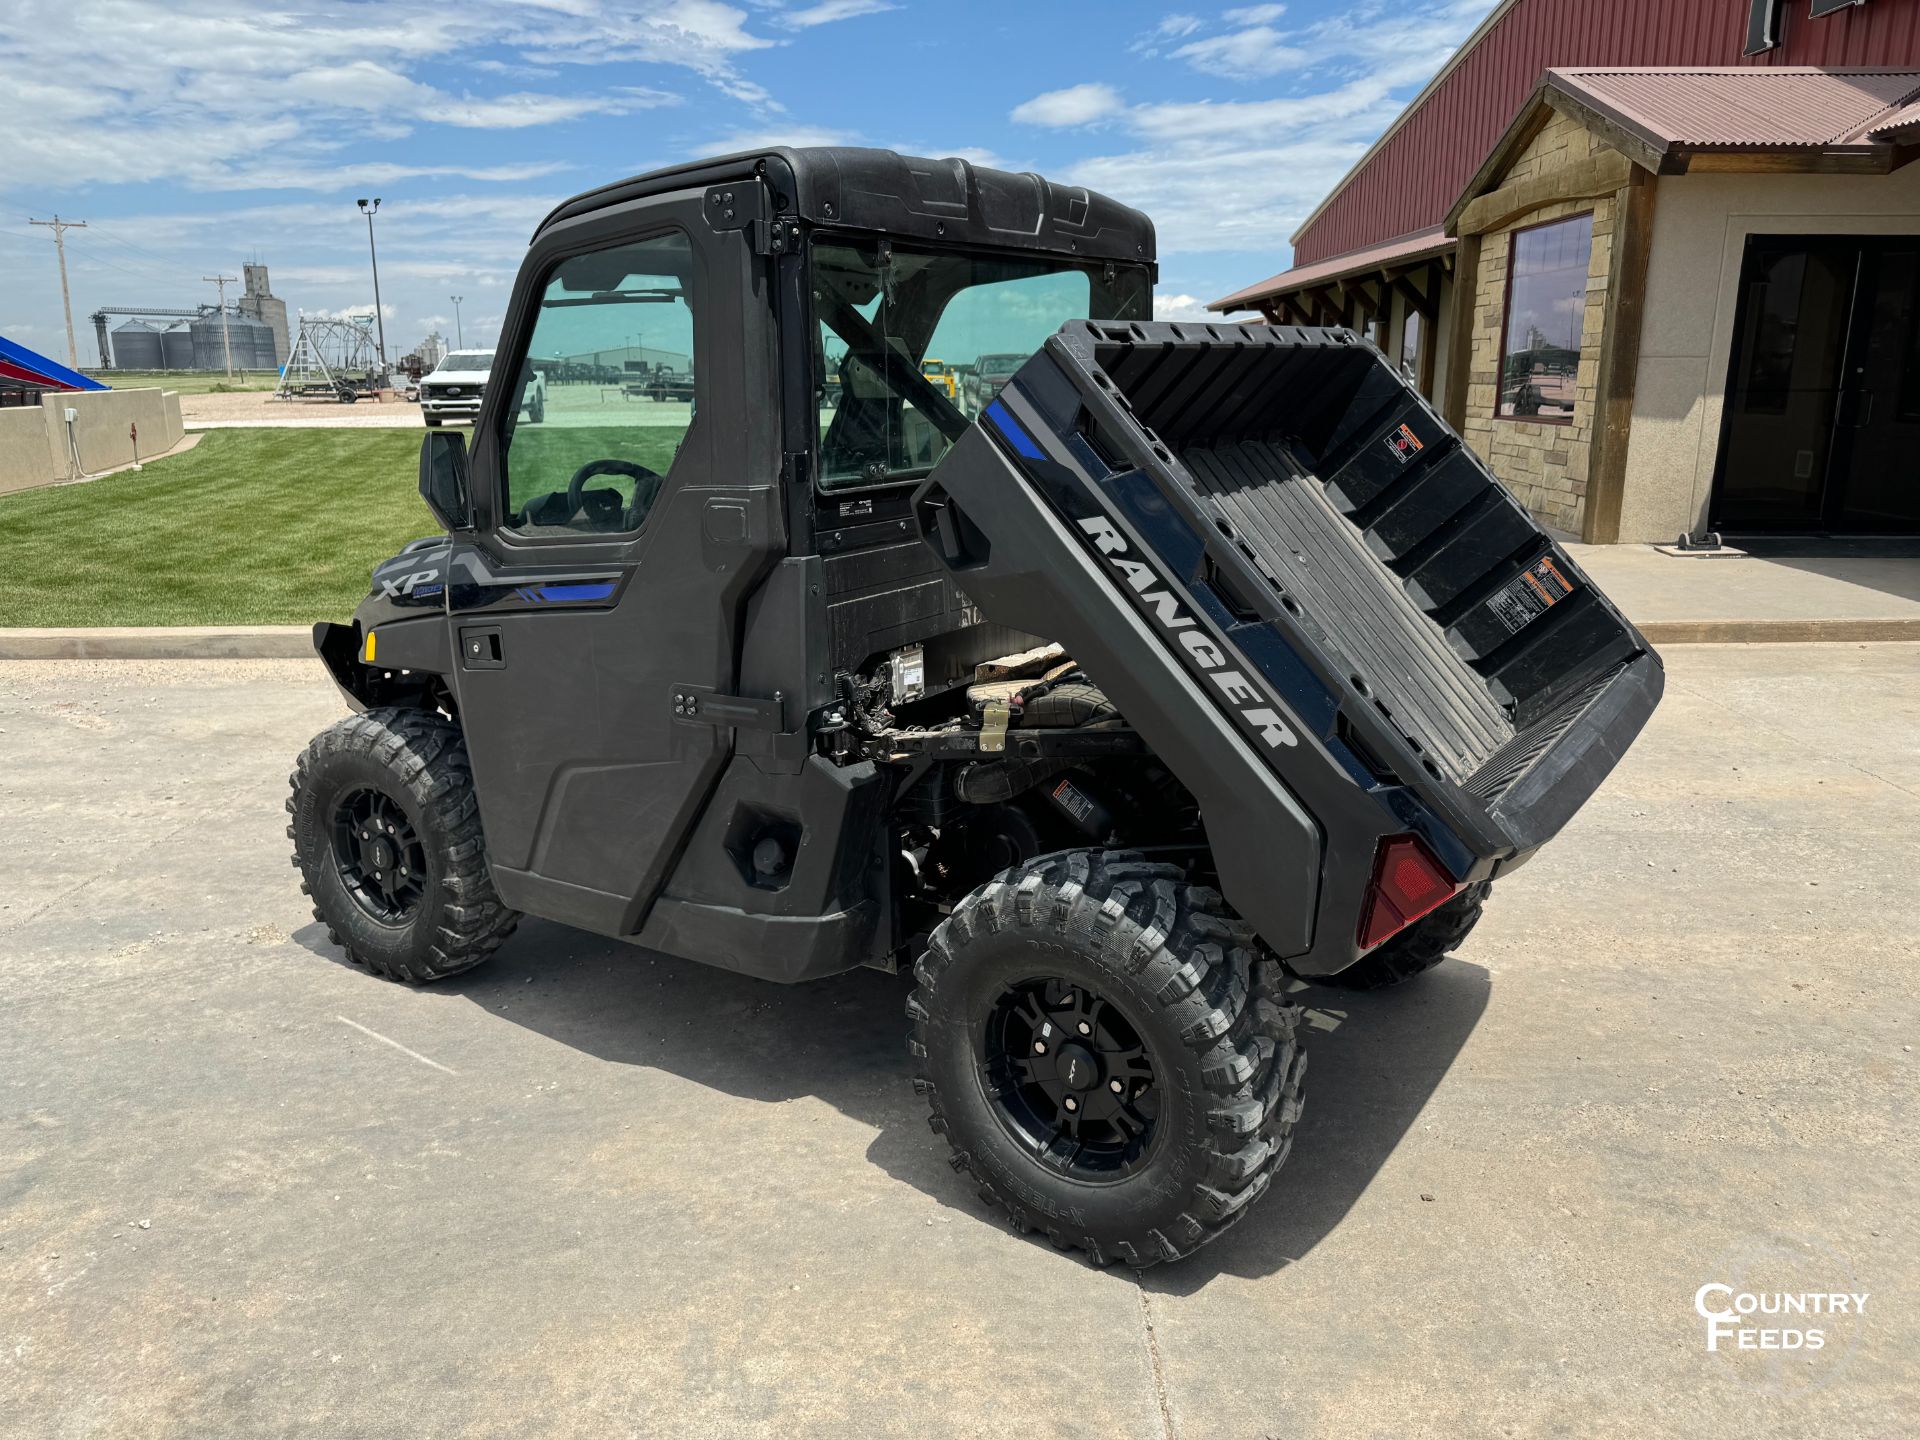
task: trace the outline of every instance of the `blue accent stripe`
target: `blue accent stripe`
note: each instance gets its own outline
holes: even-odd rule
[[[550,584],[540,587],[539,599],[548,602],[587,601],[605,599],[615,591],[617,581],[609,581],[572,584]]]
[[[1019,454],[1026,458],[1034,460],[1045,460],[1045,454],[1026,431],[1015,419],[1000,400],[996,399],[987,407],[986,416],[993,422],[994,426]]]

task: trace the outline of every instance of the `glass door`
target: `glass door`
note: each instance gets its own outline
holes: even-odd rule
[[[1833,493],[1827,528],[1852,533],[1920,533],[1920,239],[1911,238],[1863,246],[1853,332],[1838,406]]]
[[[1920,533],[1920,237],[1756,236],[1746,248],[1710,526],[1732,532]]]
[[[1712,528],[1734,531],[1821,529],[1859,250],[1858,243],[1842,239],[1767,236],[1749,240],[1745,258],[1714,499]]]

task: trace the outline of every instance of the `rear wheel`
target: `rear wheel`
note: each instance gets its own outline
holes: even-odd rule
[[[1295,1035],[1300,1011],[1278,999],[1279,970],[1215,891],[1185,883],[1177,868],[1118,852],[1072,851],[1042,857],[1005,872],[970,894],[931,936],[909,1005],[918,1089],[930,1103],[932,1128],[948,1137],[954,1166],[979,1180],[983,1199],[1006,1210],[1018,1230],[1041,1229],[1060,1247],[1082,1249],[1097,1265],[1118,1261],[1139,1267],[1188,1255],[1239,1219],[1266,1188],[1290,1149],[1305,1062]]]
[[[478,965],[512,932],[519,915],[500,904],[486,867],[484,839],[463,738],[454,723],[434,712],[388,706],[351,717],[322,732],[300,756],[291,778],[289,839],[316,917],[355,963],[393,980],[424,984]]]
[[[1391,938],[1344,971],[1316,982],[1330,986],[1359,991],[1375,990],[1402,983],[1436,966],[1464,940],[1480,919],[1491,888],[1491,882],[1483,882],[1464,888],[1454,899]]]

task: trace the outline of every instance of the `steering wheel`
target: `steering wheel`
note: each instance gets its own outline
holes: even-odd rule
[[[630,528],[637,519],[645,515],[663,482],[663,477],[656,472],[635,462],[611,458],[591,461],[577,469],[569,480],[566,496],[569,515],[578,514],[584,506],[587,481],[596,475],[608,473],[624,475],[635,481],[632,503],[626,507],[625,517]]]

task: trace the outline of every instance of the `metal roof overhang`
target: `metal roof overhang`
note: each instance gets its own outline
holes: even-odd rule
[[[1238,310],[1257,309],[1270,319],[1285,322],[1291,316],[1302,317],[1299,323],[1345,323],[1356,302],[1365,313],[1382,314],[1390,292],[1399,292],[1411,307],[1431,316],[1439,296],[1432,271],[1449,266],[1456,241],[1438,226],[1295,268],[1209,303],[1206,309],[1224,314]]]

